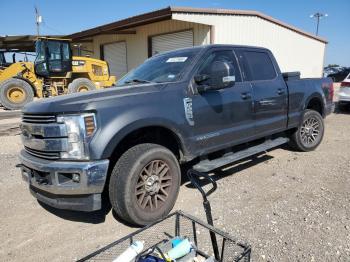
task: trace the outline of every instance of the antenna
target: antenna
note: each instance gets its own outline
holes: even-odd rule
[[[36,25],[37,35],[39,38],[40,34],[40,25],[42,22],[42,17],[39,13],[39,11],[37,7],[35,5],[35,11],[36,21]]]

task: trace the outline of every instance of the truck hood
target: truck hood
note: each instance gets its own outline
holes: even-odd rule
[[[165,84],[152,84],[142,84],[122,86],[85,92],[78,93],[42,99],[29,103],[23,108],[22,112],[26,114],[42,114],[71,113],[75,113],[92,110],[91,111],[98,109],[100,107],[105,107],[111,105],[114,109],[119,100],[130,98],[130,104],[134,96],[143,95],[150,93],[157,92],[163,88]]]

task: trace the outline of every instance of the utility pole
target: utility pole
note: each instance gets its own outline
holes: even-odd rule
[[[327,14],[323,14],[319,12],[316,13],[312,15],[310,15],[310,18],[315,18],[317,20],[316,35],[317,37],[319,30],[319,23],[321,18],[323,17],[327,17],[329,15]]]
[[[35,5],[35,9],[36,23],[36,27],[37,35],[39,38],[40,34],[40,25],[42,22],[42,17],[39,13],[39,11],[37,7]]]

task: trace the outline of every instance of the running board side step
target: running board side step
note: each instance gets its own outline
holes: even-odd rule
[[[216,159],[210,160],[206,159],[193,166],[193,169],[200,172],[208,172],[218,168],[232,163],[237,161],[257,154],[268,150],[286,143],[290,140],[284,137],[280,137],[272,140],[267,140],[261,144],[254,146],[248,148],[243,150],[232,153],[227,154],[222,157]]]

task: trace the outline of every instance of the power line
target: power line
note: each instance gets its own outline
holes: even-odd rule
[[[39,10],[36,5],[34,8],[35,10],[36,26],[37,36],[40,36],[40,25],[42,25],[46,28],[59,34],[64,35],[64,33],[62,31],[58,30],[55,28],[47,24],[45,20],[43,20],[43,19],[39,12]]]
[[[53,27],[49,25],[44,21],[43,22],[44,27],[46,27],[48,29],[52,31],[54,31],[59,34],[63,35],[66,34],[61,31],[57,29],[56,29]]]

